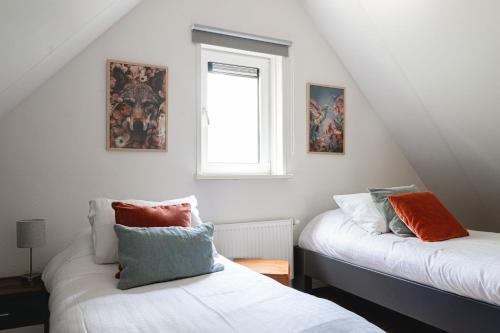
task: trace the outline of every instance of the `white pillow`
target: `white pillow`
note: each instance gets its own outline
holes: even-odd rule
[[[369,193],[355,193],[357,194],[341,195],[334,195],[333,197],[335,201],[349,219],[363,229],[371,234],[375,235],[389,232],[389,230],[385,219],[376,207]]]
[[[146,206],[173,205],[184,203],[189,203],[191,206],[191,222],[192,226],[196,226],[202,223],[197,207],[197,200],[195,196],[190,196],[185,198],[175,199],[157,202],[138,200],[118,200],[102,198],[94,199],[89,202],[89,213],[88,218],[92,228],[92,239],[94,247],[94,262],[97,264],[108,264],[118,262],[117,249],[118,251],[118,239],[114,231],[113,227],[115,223],[115,212],[111,206],[112,202],[118,201],[133,204]]]

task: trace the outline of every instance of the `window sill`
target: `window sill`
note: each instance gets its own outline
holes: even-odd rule
[[[295,176],[293,174],[277,175],[255,174],[233,174],[235,175],[227,174],[197,174],[196,177],[197,180],[245,180],[250,179],[263,180],[286,179],[291,179]]]

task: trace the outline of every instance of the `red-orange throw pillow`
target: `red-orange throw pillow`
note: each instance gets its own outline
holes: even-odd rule
[[[191,227],[191,206],[189,203],[185,203],[176,205],[154,206],[153,207],[136,205],[120,202],[113,202],[112,207],[115,211],[115,219],[116,223],[130,227],[173,227],[171,226],[187,227]]]
[[[432,192],[415,192],[389,196],[389,200],[396,213],[412,232],[423,241],[441,241],[449,239],[467,236],[468,232],[448,210]]]

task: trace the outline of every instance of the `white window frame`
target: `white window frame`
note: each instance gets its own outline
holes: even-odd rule
[[[291,178],[286,174],[285,157],[283,103],[283,57],[267,54],[232,49],[210,45],[200,44],[198,48],[198,136],[197,163],[197,179],[234,179],[257,178]],[[208,131],[210,110],[206,108],[207,74],[207,69],[209,61],[259,68],[259,159],[259,163],[254,164],[232,163],[209,163],[207,159]]]

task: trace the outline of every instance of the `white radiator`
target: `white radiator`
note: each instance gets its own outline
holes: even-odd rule
[[[288,260],[291,272],[291,278],[293,278],[293,235],[294,219],[287,219],[285,220],[279,220],[255,222],[247,222],[224,224],[215,224],[214,241],[218,253],[230,259],[240,258],[279,259]]]

